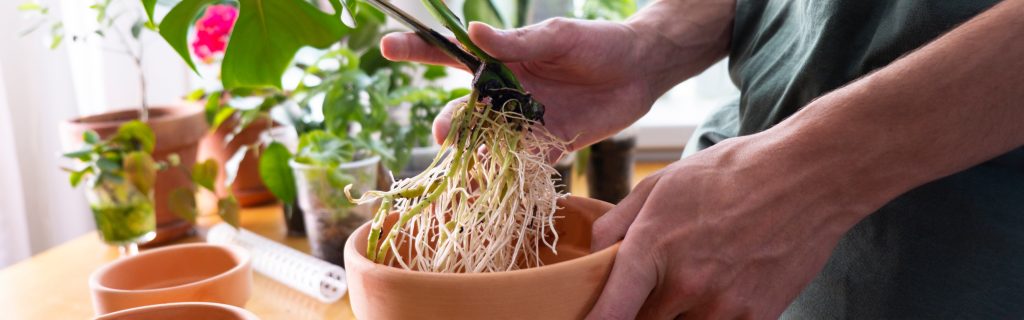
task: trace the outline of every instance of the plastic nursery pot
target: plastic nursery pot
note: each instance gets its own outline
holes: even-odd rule
[[[343,191],[347,185],[352,184],[351,194],[356,197],[367,191],[375,190],[380,158],[375,156],[332,167],[309,165],[294,161],[290,162],[296,181],[298,192],[298,203],[304,215],[306,230],[312,253],[316,257],[334,264],[344,266],[344,243],[352,233],[363,224],[371,219],[373,214],[373,204],[356,205],[351,203]]]
[[[159,304],[129,309],[108,314],[94,318],[94,320],[167,320],[190,319],[219,320],[258,320],[259,318],[247,310],[234,306],[216,303],[194,302],[182,302],[178,303]]]
[[[349,289],[349,300],[356,317],[362,319],[416,319],[420,318],[453,319],[578,319],[584,317],[596,301],[612,268],[618,244],[596,252],[590,252],[591,226],[598,217],[612,208],[611,204],[597,200],[570,196],[561,202],[556,227],[559,237],[556,255],[545,247],[541,254],[545,266],[506,272],[462,274],[411,271],[374,263],[366,258],[367,237],[370,223],[360,227],[345,246],[346,274]],[[384,231],[398,219],[394,213],[385,223]]]
[[[125,181],[117,182],[106,180],[95,185],[94,181],[98,177],[94,176],[87,181],[86,196],[93,214],[98,232],[102,240],[107,244],[121,247],[123,253],[135,250],[125,248],[150,241],[156,236],[156,216],[154,210],[152,190],[148,193],[142,193],[132,183]]]
[[[248,251],[240,247],[199,243],[171,246],[147,251],[135,256],[117,260],[98,269],[90,275],[89,283],[94,309],[97,315],[148,305],[178,302],[213,302],[243,307],[250,297],[252,284],[251,258]]]
[[[635,157],[636,137],[629,135],[620,135],[606,139],[591,146],[590,158],[587,168],[587,184],[590,197],[613,203],[617,203],[626,197],[632,188],[632,177],[635,164]]]
[[[194,104],[183,103],[178,105],[154,107],[150,107],[148,124],[152,129],[156,137],[156,143],[153,154],[154,160],[165,161],[169,155],[176,154],[180,159],[180,167],[189,168],[195,163],[199,141],[207,132],[207,127],[202,106]],[[155,238],[145,245],[157,245],[169,242],[186,236],[193,226],[171,211],[169,205],[169,195],[172,190],[191,186],[190,178],[177,170],[164,170],[158,172],[153,193],[157,227]],[[113,135],[124,122],[138,119],[140,110],[136,109],[113,111],[74,119],[63,122],[60,127],[63,145],[67,151],[80,149],[82,133],[88,130],[96,131],[103,139]]]

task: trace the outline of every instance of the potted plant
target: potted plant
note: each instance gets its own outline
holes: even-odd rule
[[[446,318],[578,318],[584,316],[599,295],[614,258],[616,247],[590,253],[590,223],[611,206],[596,200],[572,198],[558,192],[551,176],[557,172],[547,161],[547,150],[564,150],[567,142],[551,135],[543,125],[544,106],[525,91],[516,78],[503,63],[479,49],[469,38],[462,24],[440,0],[425,0],[428,9],[454,34],[461,46],[455,45],[389,3],[373,0],[374,4],[413,27],[419,36],[474,71],[473,89],[468,100],[454,111],[450,131],[441,147],[442,153],[426,171],[409,179],[397,181],[390,190],[367,192],[352,201],[361,204],[381,202],[374,218],[351,237],[345,254],[352,306],[357,317],[379,319],[414,317],[423,313]]]
[[[172,168],[180,168],[182,162],[177,154],[169,154],[166,161],[156,161],[152,156],[158,138],[149,126],[137,119],[123,123],[110,138],[102,139],[97,132],[89,130],[82,134],[83,148],[63,155],[74,160],[79,164],[74,168],[65,168],[69,173],[70,184],[75,188],[84,182],[86,194],[100,237],[104,242],[118,247],[123,256],[136,253],[139,245],[153,240],[157,235],[157,215],[155,209],[154,190],[156,186],[159,172],[165,172]],[[168,196],[171,210],[182,215],[192,223],[197,215],[194,197],[195,187],[191,184],[172,190]],[[208,161],[196,165],[191,171],[183,170],[185,179],[198,185],[210,188],[217,171],[216,163]],[[238,226],[237,205],[231,206],[231,199],[221,200],[221,217],[232,225]]]
[[[35,2],[27,2],[19,5],[19,9],[39,14],[39,26],[48,25],[49,34],[52,49],[58,47],[64,38],[76,41],[113,37],[122,45],[116,52],[127,55],[136,68],[141,99],[138,108],[112,111],[69,120],[61,124],[65,149],[76,150],[89,143],[81,139],[87,131],[95,132],[98,139],[108,139],[114,136],[122,126],[135,119],[152,129],[157,142],[150,151],[156,162],[166,162],[171,155],[176,155],[182,166],[192,166],[195,162],[198,142],[206,130],[201,107],[187,103],[159,106],[151,106],[146,99],[146,76],[143,72],[143,42],[139,40],[143,33],[152,31],[152,25],[147,24],[145,16],[137,1],[98,1],[90,7],[96,12],[97,29],[86,32],[67,34],[60,21],[49,16],[49,8]],[[155,238],[147,244],[161,244],[185,236],[191,229],[191,224],[174,214],[170,208],[169,196],[172,190],[190,185],[190,181],[177,175],[162,171],[157,173],[153,190],[153,202],[157,226]]]

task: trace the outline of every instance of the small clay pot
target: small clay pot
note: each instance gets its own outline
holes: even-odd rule
[[[250,297],[252,282],[251,258],[248,252],[240,247],[198,243],[194,244],[178,245],[147,251],[135,256],[119,259],[98,269],[91,274],[89,282],[94,308],[97,315],[148,305],[177,302],[214,302],[243,307]]]
[[[184,302],[182,303],[173,303],[152,305],[123,310],[94,318],[94,320],[168,320],[191,319],[218,320],[260,320],[257,316],[247,310],[234,306],[215,303],[195,302]]]
[[[165,161],[169,155],[176,154],[180,159],[180,166],[190,169],[196,160],[199,141],[206,133],[208,127],[205,120],[202,107],[195,104],[183,104],[175,106],[150,107],[148,124],[155,134],[156,140],[153,156],[155,160]],[[169,196],[171,191],[180,188],[189,188],[192,183],[189,177],[180,171],[171,169],[158,172],[154,191],[157,226],[156,237],[144,246],[150,246],[163,244],[186,236],[191,229],[192,225],[175,214],[169,207]],[[60,128],[65,149],[71,151],[80,149],[82,145],[82,134],[88,130],[96,131],[103,139],[113,135],[124,122],[139,119],[139,109],[115,111],[73,119],[62,123]]]
[[[590,252],[591,226],[598,217],[612,208],[611,204],[597,200],[575,197],[570,197],[560,202],[559,215],[564,217],[557,221],[559,236],[556,255],[546,249],[540,253],[545,266],[506,272],[462,274],[413,271],[377,264],[367,259],[365,254],[369,223],[362,226],[350,238],[345,247],[346,275],[349,288],[349,300],[357,319],[580,319],[588,313],[600,294],[612,268],[618,244],[597,252]],[[389,230],[388,223],[393,223],[398,215],[394,215],[386,222],[384,230]]]
[[[273,127],[273,121],[268,118],[258,118],[233,137],[230,142],[226,142],[226,138],[234,131],[238,123],[237,115],[223,122],[215,131],[203,138],[200,144],[198,160],[214,159],[221,169],[225,168],[225,163],[243,146],[250,147],[240,163],[237,174],[231,186],[231,190],[241,206],[248,207],[274,202],[275,198],[264,185],[259,174],[259,155],[261,150],[252,148],[252,146],[260,142],[261,134]],[[220,170],[215,183],[217,195],[222,197],[227,195],[228,191],[224,185],[226,170]]]

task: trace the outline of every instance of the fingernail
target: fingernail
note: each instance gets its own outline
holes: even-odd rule
[[[391,33],[384,36],[381,40],[380,46],[382,56],[389,60],[403,60],[408,58],[408,46],[404,34]]]

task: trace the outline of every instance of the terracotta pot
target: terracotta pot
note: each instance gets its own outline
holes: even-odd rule
[[[153,156],[157,161],[164,160],[171,154],[177,154],[180,158],[182,167],[189,168],[195,163],[199,141],[206,132],[207,128],[202,108],[194,104],[184,104],[176,106],[151,107],[148,124],[153,130],[156,137],[156,143]],[[190,178],[177,170],[166,170],[158,172],[154,191],[155,197],[157,228],[157,235],[147,246],[159,245],[184,237],[191,229],[191,224],[183,220],[171,211],[168,205],[170,192],[174,189],[191,186]],[[88,130],[96,131],[101,137],[105,138],[115,133],[122,123],[139,118],[139,109],[114,111],[70,120],[61,124],[63,144],[67,150],[78,150],[82,144],[82,133]]]
[[[507,272],[464,274],[439,273],[410,271],[374,263],[366,258],[365,253],[369,223],[358,229],[345,246],[346,275],[349,286],[349,300],[356,317],[362,319],[407,319],[422,318],[453,319],[575,319],[584,317],[596,301],[611,270],[618,245],[590,253],[591,225],[598,217],[613,207],[608,203],[591,199],[570,197],[560,203],[559,215],[564,216],[556,226],[559,233],[558,254],[547,251],[541,254],[545,266]],[[394,214],[385,224],[385,229],[398,218]]]
[[[185,302],[183,303],[177,303],[161,304],[141,307],[124,310],[112,313],[95,318],[93,320],[167,320],[190,319],[221,320],[259,320],[257,316],[247,310],[234,306],[214,303],[192,302]]]
[[[177,302],[214,302],[243,307],[250,297],[252,282],[251,258],[248,252],[240,247],[199,243],[195,244],[177,245],[144,252],[138,255],[121,259],[106,265],[90,274],[89,282],[94,308],[97,315],[148,305]]]
[[[254,121],[237,135],[229,142],[225,142],[227,136],[231,134],[238,122],[236,116],[227,120],[216,130],[202,139],[198,156],[199,160],[214,159],[221,168],[225,168],[225,163],[243,146],[250,146],[239,166],[237,174],[231,188],[240,205],[244,207],[254,206],[272,202],[276,199],[265,187],[259,175],[258,166],[259,150],[250,148],[260,141],[261,134],[273,126],[273,122],[267,118],[260,118]],[[217,195],[222,197],[228,194],[224,184],[226,170],[220,170],[216,180]]]

